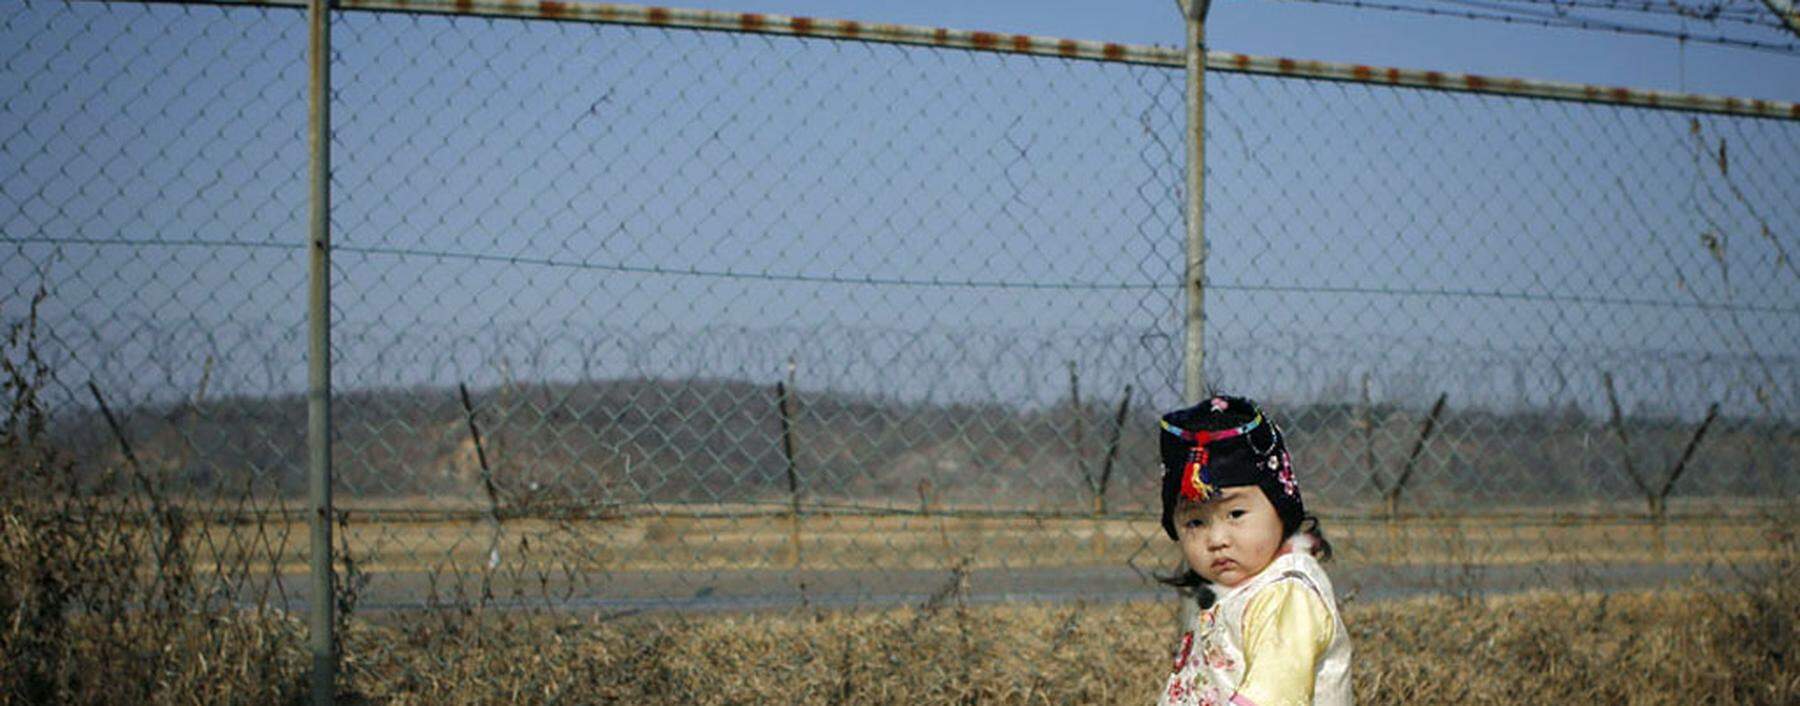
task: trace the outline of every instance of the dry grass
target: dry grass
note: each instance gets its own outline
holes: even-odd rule
[[[1151,703],[1166,674],[1172,607],[1166,604],[965,606],[953,585],[926,606],[891,611],[641,619],[626,622],[503,615],[441,615],[403,627],[360,624],[349,636],[351,688],[374,701],[389,703],[852,703],[969,704]],[[1633,594],[1536,594],[1473,600],[1433,598],[1346,607],[1356,649],[1355,687],[1361,703],[1461,704],[1574,703],[1669,704],[1709,703],[1792,704],[1800,698],[1800,574],[1790,546],[1776,573],[1722,585]]]
[[[1575,596],[1544,594],[1468,603],[1437,599],[1368,606],[1350,615],[1358,652],[1356,688],[1359,699],[1373,703],[1515,704],[1520,703],[1676,704],[1704,703],[1791,704],[1800,699],[1800,656],[1792,652],[1800,640],[1800,610],[1794,602],[1800,593],[1790,586],[1737,594],[1713,594],[1699,588],[1678,592]]]
[[[963,582],[951,581],[924,605],[898,609],[695,616],[672,613],[626,617],[491,611],[470,604],[373,620],[351,615],[343,621],[341,686],[346,702],[410,704],[562,703],[863,703],[954,704],[1150,703],[1165,676],[1173,610],[1168,603],[970,606]],[[1548,593],[1483,599],[1472,595],[1346,606],[1357,650],[1355,684],[1363,703],[1511,704],[1524,702],[1789,704],[1800,701],[1800,562],[1792,533],[1765,523],[1754,534],[1773,569],[1727,582],[1653,593]],[[82,520],[91,505],[7,502],[0,526],[0,703],[296,703],[304,697],[308,666],[302,622],[273,610],[237,611],[209,602],[192,560],[167,564],[161,574],[149,571],[141,528]],[[1467,523],[1454,523],[1439,535],[1446,559],[1487,560],[1462,535]]]
[[[1019,606],[782,616],[737,616],[610,623],[579,619],[439,614],[402,627],[353,622],[346,639],[345,695],[366,703],[417,704],[557,703],[896,703],[919,704],[1150,703],[1165,674],[1169,615],[1166,605],[1122,604],[1102,606]],[[1462,704],[1571,703],[1670,704],[1706,703],[1791,704],[1800,698],[1796,604],[1791,595],[1664,593],[1600,596],[1522,596],[1471,604],[1437,598],[1353,607],[1346,613],[1357,647],[1355,688],[1362,703]],[[101,641],[77,642],[70,655],[82,676],[61,693],[28,691],[10,677],[0,685],[0,703],[279,703],[302,695],[306,667],[299,624],[271,616],[195,617],[178,638],[122,659],[93,652]]]
[[[344,694],[350,702],[402,704],[570,703],[795,704],[871,703],[972,704],[1151,703],[1166,673],[1170,610],[1166,604],[961,606],[952,597],[934,606],[878,612],[722,616],[694,619],[671,616],[620,622],[583,618],[441,612],[396,626],[353,621],[346,635]],[[1800,597],[1791,584],[1764,583],[1749,592],[1713,593],[1698,590],[1618,595],[1528,595],[1469,602],[1432,598],[1347,608],[1356,647],[1355,687],[1361,703],[1457,704],[1578,703],[1639,704],[1791,704],[1800,698],[1800,667],[1792,650],[1800,641]],[[87,663],[87,689],[43,702],[111,703],[122,693],[149,703],[267,703],[298,698],[305,674],[298,625],[268,616],[248,616],[227,630],[196,624],[190,632],[210,639],[176,643],[141,666],[108,660]],[[10,684],[0,684],[0,703],[32,703]]]

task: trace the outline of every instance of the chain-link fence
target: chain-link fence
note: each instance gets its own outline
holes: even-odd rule
[[[604,22],[342,10],[332,19],[332,389],[339,609],[374,613],[470,605],[603,612],[886,605],[924,601],[947,582],[986,600],[1156,598],[1175,553],[1156,525],[1155,414],[1181,402],[1186,82],[1179,52],[959,34],[971,48],[825,35],[825,23],[736,18],[741,31],[687,27],[666,12],[610,8]],[[1563,580],[1619,587],[1676,580],[1719,560],[1754,566],[1793,511],[1800,342],[1800,276],[1790,254],[1800,214],[1787,188],[1800,157],[1800,124],[1791,119],[1409,87],[1397,83],[1281,76],[1225,62],[1206,79],[1206,375],[1212,387],[1262,399],[1288,430],[1309,505],[1322,516],[1351,594],[1508,590]],[[305,15],[286,8],[29,1],[4,9],[0,159],[6,318],[18,323],[33,298],[51,447],[91,489],[131,476],[154,497],[157,557],[177,552],[199,572],[209,601],[306,608]]]

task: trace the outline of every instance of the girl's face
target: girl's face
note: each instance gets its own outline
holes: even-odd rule
[[[1179,542],[1188,565],[1209,582],[1233,588],[1260,573],[1276,556],[1284,539],[1280,517],[1258,486],[1226,487],[1216,496],[1202,503],[1183,503],[1176,508],[1175,520]]]

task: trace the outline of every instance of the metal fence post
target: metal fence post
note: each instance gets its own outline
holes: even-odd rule
[[[1184,400],[1196,404],[1204,394],[1204,280],[1206,253],[1203,224],[1204,204],[1204,79],[1206,58],[1204,22],[1211,0],[1186,0],[1182,5],[1186,30],[1187,134],[1186,260],[1183,279],[1186,298],[1183,372]],[[1198,605],[1183,594],[1179,599],[1177,634],[1184,632],[1195,620]],[[1180,570],[1187,570],[1184,561]]]
[[[313,660],[312,693],[314,705],[329,706],[334,700],[335,666],[332,564],[332,535],[330,383],[329,298],[330,258],[329,203],[330,0],[309,0],[309,142],[311,154],[308,321],[309,357],[308,441],[309,497],[312,507],[310,557],[312,585],[309,625],[309,647]]]

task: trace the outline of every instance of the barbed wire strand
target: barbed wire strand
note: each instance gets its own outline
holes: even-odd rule
[[[1450,3],[1484,8],[1489,11],[1443,9],[1363,0],[1288,0],[1294,2],[1361,9],[1552,28],[1584,30],[1626,35],[1649,36],[1745,49],[1785,56],[1800,56],[1800,44],[1787,43],[1783,44],[1655,28],[1553,13],[1530,13],[1507,8],[1496,9],[1484,3],[1468,3],[1457,0],[1444,0]]]

